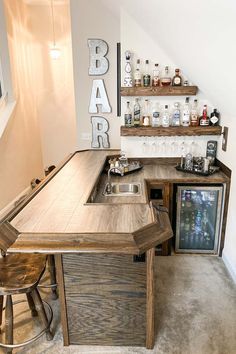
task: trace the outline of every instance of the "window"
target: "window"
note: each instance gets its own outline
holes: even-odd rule
[[[16,103],[14,98],[12,86],[12,82],[11,75],[9,54],[8,45],[7,35],[3,5],[3,1],[0,1],[0,60],[0,139],[5,129],[14,109]]]

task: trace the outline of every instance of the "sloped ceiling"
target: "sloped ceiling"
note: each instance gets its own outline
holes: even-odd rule
[[[236,0],[183,0],[179,1],[171,0],[147,0],[143,1],[131,0],[122,0],[118,1],[112,0],[102,0],[113,14],[119,15],[121,5],[134,19],[134,20],[143,26],[145,30],[162,48],[167,54],[180,68],[184,68],[185,73],[196,83],[206,96],[220,111],[232,116],[236,109],[236,47],[235,43],[236,33]]]

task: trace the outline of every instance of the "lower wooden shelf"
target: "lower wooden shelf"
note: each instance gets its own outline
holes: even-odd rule
[[[222,130],[222,126],[210,126],[204,127],[200,126],[194,127],[195,126],[185,127],[181,126],[177,127],[169,127],[165,128],[163,127],[143,127],[145,126],[137,127],[129,127],[121,126],[121,136],[190,136],[213,135],[221,135]]]

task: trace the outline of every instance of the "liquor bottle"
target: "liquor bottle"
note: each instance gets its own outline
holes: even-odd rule
[[[210,125],[216,126],[219,125],[219,112],[217,112],[217,109],[214,109],[210,116]]]
[[[175,86],[182,86],[182,77],[180,75],[180,71],[179,69],[175,69],[175,75],[172,80],[172,85]]]
[[[191,112],[191,126],[198,126],[199,124],[198,108],[198,102],[196,98],[194,101],[194,102]]]
[[[149,60],[146,60],[145,63],[145,72],[143,76],[143,86],[145,87],[149,87],[151,83],[151,77],[149,73]]]
[[[170,86],[171,84],[171,77],[169,75],[169,68],[167,65],[165,68],[165,75],[161,80],[161,85],[164,86]]]
[[[207,114],[207,105],[204,105],[202,116],[200,118],[200,126],[209,126],[210,122],[209,117]]]
[[[157,127],[161,126],[160,112],[159,105],[156,101],[156,103],[154,105],[152,113],[152,127]]]
[[[124,115],[125,125],[127,127],[131,127],[132,125],[132,112],[130,108],[130,103],[131,102],[127,101],[127,105],[126,110]]]
[[[202,214],[200,210],[198,210],[195,221],[195,228],[196,234],[200,234],[202,230]]]
[[[143,121],[143,126],[149,126],[150,124],[150,116],[149,105],[149,101],[150,100],[146,99],[144,105]]]
[[[160,73],[158,68],[159,64],[155,64],[155,67],[153,71],[153,75],[152,86],[154,86],[155,87],[160,85],[160,79],[159,77]]]
[[[136,69],[134,73],[134,86],[136,87],[140,87],[141,85],[141,78],[140,63],[140,59],[137,59]]]
[[[189,97],[186,97],[186,98],[183,110],[182,122],[182,126],[186,126],[186,127],[190,125],[190,112]]]
[[[141,108],[139,102],[139,98],[137,98],[135,99],[134,110],[134,125],[135,127],[140,126],[141,114]]]
[[[180,119],[181,115],[179,107],[179,103],[177,102],[175,102],[174,105],[174,109],[172,115],[172,126],[180,126]]]
[[[128,51],[125,52],[125,57],[126,61],[125,66],[124,83],[124,86],[127,87],[132,87],[133,85],[132,75],[131,58],[131,53]]]
[[[169,127],[170,123],[170,117],[168,107],[168,105],[165,105],[165,108],[162,115],[162,126],[165,127]]]

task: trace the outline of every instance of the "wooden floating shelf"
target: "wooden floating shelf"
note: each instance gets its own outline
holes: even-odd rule
[[[121,136],[190,136],[213,135],[221,135],[222,128],[221,126],[217,126],[201,127],[200,126],[194,127],[182,127],[184,126],[176,127],[169,127],[165,128],[161,127],[143,127],[145,126],[137,127],[129,127],[121,126]]]
[[[121,87],[121,96],[185,96],[196,95],[198,88],[197,86],[162,86],[164,87],[159,86],[157,87]]]

